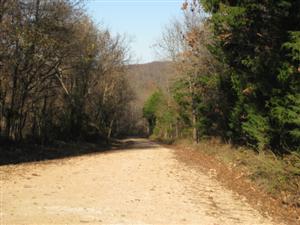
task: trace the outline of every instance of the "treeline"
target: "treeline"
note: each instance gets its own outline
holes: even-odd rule
[[[135,98],[131,103],[131,110],[130,108],[132,126],[127,130],[127,135],[142,136],[147,136],[149,132],[149,127],[147,121],[143,116],[143,108],[146,101],[157,88],[168,91],[176,73],[173,73],[172,63],[158,61],[154,62],[142,64],[133,64],[129,65],[127,76],[127,79],[134,93]]]
[[[91,139],[101,136],[105,139],[122,132],[129,122],[125,117],[124,111],[126,111],[133,96],[125,78],[128,51],[124,37],[120,36],[113,37],[107,29],[100,29],[95,26],[84,10],[81,1],[65,0],[0,0],[0,136],[2,140],[17,141],[31,141],[39,143],[46,143],[56,140],[70,140]]]
[[[159,90],[150,97],[144,107],[144,116],[148,119],[153,135],[160,138],[173,139],[180,137],[192,137],[197,142],[201,139],[214,136],[221,137],[225,140],[238,144],[247,145],[258,150],[271,149],[277,153],[284,153],[290,151],[300,151],[300,0],[254,1],[201,0],[197,1],[185,2],[182,7],[184,14],[184,20],[174,21],[167,27],[159,44],[163,51],[171,58],[179,76],[168,95],[164,94]]]

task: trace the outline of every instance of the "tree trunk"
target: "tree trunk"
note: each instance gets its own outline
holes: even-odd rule
[[[111,137],[112,131],[114,120],[115,119],[111,120],[110,125],[108,130],[107,139],[110,139]]]
[[[198,135],[198,131],[196,126],[197,120],[196,114],[194,109],[192,115],[193,135],[193,139],[195,143],[198,143],[199,142]]]

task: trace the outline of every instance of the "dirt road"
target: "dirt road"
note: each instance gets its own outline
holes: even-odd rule
[[[190,224],[213,225],[236,225],[274,224],[269,219],[264,217],[251,207],[239,196],[224,188],[214,179],[212,174],[205,174],[188,167],[174,158],[174,150],[168,149],[143,139],[131,139],[131,145],[124,149],[41,163],[33,163],[14,166],[4,166],[0,167],[2,175],[1,188],[1,225],[16,224],[25,224],[29,225],[38,224]]]

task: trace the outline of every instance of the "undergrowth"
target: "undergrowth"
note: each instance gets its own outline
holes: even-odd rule
[[[259,186],[265,191],[275,197],[280,197],[284,204],[300,207],[300,153],[292,153],[287,155],[281,156],[274,155],[271,151],[263,150],[256,152],[250,149],[243,147],[236,147],[230,144],[227,144],[215,139],[210,140],[204,140],[197,144],[193,144],[190,140],[180,140],[176,141],[177,145],[191,146],[193,148],[215,157],[222,162],[230,166],[231,169],[237,169],[243,171],[245,178],[251,180]]]

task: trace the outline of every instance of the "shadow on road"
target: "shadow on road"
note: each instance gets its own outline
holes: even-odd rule
[[[90,154],[107,153],[111,153],[119,151],[138,150],[143,150],[152,149],[160,146],[146,139],[140,138],[126,138],[128,139],[114,140],[108,144],[106,142],[92,143],[83,142],[73,143],[58,142],[50,146],[28,145],[20,145],[0,146],[0,165],[18,164],[22,163],[43,161],[48,160],[60,159],[85,155]]]

